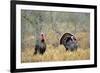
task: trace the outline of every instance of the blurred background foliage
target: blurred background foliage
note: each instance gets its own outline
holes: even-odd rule
[[[21,48],[23,49],[27,48],[31,48],[34,47],[36,41],[39,37],[41,32],[43,32],[45,34],[46,38],[46,43],[49,44],[50,44],[56,47],[59,45],[59,41],[62,35],[67,32],[74,34],[79,42],[79,46],[82,48],[89,48],[89,41],[90,25],[90,15],[89,13],[71,12],[50,11],[46,11],[32,10],[21,10],[21,46],[22,44]],[[83,45],[84,44],[86,45]]]

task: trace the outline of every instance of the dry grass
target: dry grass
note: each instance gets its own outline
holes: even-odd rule
[[[51,45],[47,45],[47,47],[46,51],[43,55],[37,54],[38,55],[33,55],[34,51],[34,48],[26,48],[23,52],[22,50],[21,57],[21,61],[22,63],[25,62],[23,63],[28,62],[35,62],[50,61],[58,61],[73,60],[85,60],[90,58],[90,49],[89,48],[87,49],[83,49],[79,48],[78,50],[73,52],[69,51],[66,51],[63,45],[59,45],[58,47],[54,47]]]
[[[90,38],[88,37],[90,37],[88,32],[79,32],[75,34],[76,37],[80,48],[84,49],[88,49],[86,48],[90,47]]]

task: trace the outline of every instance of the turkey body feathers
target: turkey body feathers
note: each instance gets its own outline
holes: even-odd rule
[[[64,46],[66,49],[67,50],[73,51],[77,49],[78,47],[77,41],[75,37],[74,35],[73,37],[73,35],[69,33],[65,33],[61,38],[60,40],[60,44],[64,45]]]
[[[60,40],[60,44],[63,44],[63,41],[67,40],[67,38],[73,36],[73,35],[69,33],[65,33],[61,38]]]
[[[35,50],[34,54],[38,54],[36,53],[43,54],[44,53],[46,49],[46,45],[45,41],[38,41],[35,46]]]

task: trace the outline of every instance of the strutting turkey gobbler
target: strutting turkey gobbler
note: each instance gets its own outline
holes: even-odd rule
[[[46,49],[46,45],[44,35],[42,32],[39,39],[37,39],[35,46],[35,50],[34,54],[40,53],[38,54],[44,54],[44,53]]]
[[[69,33],[65,33],[61,38],[60,40],[60,44],[64,45],[65,49],[66,47],[66,52],[68,50],[72,51],[77,50],[78,46],[77,40],[76,40],[75,36]]]

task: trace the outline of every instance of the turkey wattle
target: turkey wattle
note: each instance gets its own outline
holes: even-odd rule
[[[37,39],[35,46],[35,50],[34,54],[41,53],[39,54],[44,54],[44,53],[46,49],[46,45],[45,40],[43,32],[40,36],[40,39]]]
[[[77,40],[76,39],[74,35],[73,37],[73,35],[69,33],[65,33],[61,38],[60,40],[60,44],[63,44],[66,49],[67,50],[68,50],[72,51],[77,50],[78,46]]]

